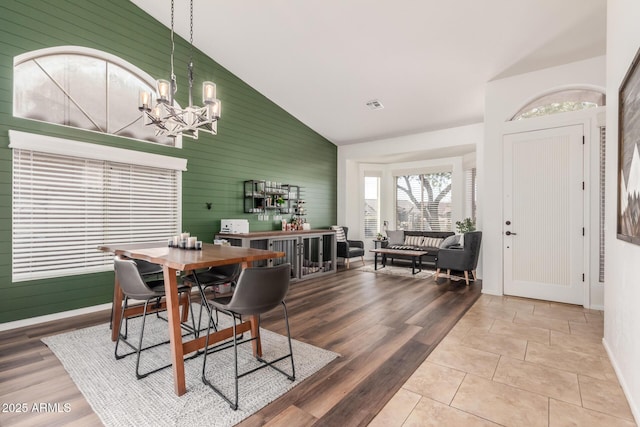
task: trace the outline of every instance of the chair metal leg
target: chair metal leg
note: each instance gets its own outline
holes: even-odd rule
[[[240,378],[266,367],[270,367],[283,374],[291,381],[295,381],[295,368],[292,347],[290,329],[288,319],[288,314],[285,302],[282,301],[287,332],[289,353],[269,362],[259,357],[255,358],[263,364],[259,366],[243,373],[238,373],[238,344],[247,343],[255,340],[256,338],[241,339],[243,335],[238,336],[237,330],[236,315],[230,312],[224,312],[233,318],[233,333],[232,337],[234,353],[234,380],[235,384],[234,393],[234,400],[232,400],[209,381],[206,377],[206,361],[208,353],[210,328],[212,324],[210,320],[205,342],[202,372],[202,381],[227,402],[233,410],[237,410],[239,397],[238,392],[238,382]],[[286,358],[291,358],[291,363],[292,373],[288,374],[274,365],[274,364]],[[214,352],[230,348],[229,343],[222,343]]]
[[[292,373],[291,376],[287,376],[289,380],[294,381],[295,379],[295,367],[294,363],[292,346],[290,330],[288,318],[288,311],[286,305],[284,301],[282,301],[283,308],[285,317],[285,321],[287,333],[289,352],[291,360]]]
[[[149,374],[145,374],[143,377],[139,372],[139,368],[141,351],[142,347],[143,337],[146,320],[147,309],[149,300],[147,300],[144,305],[144,309],[142,318],[142,322],[137,351],[136,366],[136,377],[139,379],[144,377]]]
[[[234,351],[235,387],[235,401],[231,401],[226,395],[208,380],[206,376],[206,363],[208,354],[209,342],[209,336],[211,331],[212,321],[212,311],[210,313],[204,350],[202,370],[202,380],[204,384],[209,386],[212,390],[227,402],[233,410],[237,410],[238,406],[238,379],[237,346],[238,343],[236,325],[236,319],[235,314],[231,316],[233,320],[233,336],[232,338]],[[229,348],[228,344],[222,344],[219,349],[215,350],[214,352]]]
[[[142,316],[142,323],[137,347],[127,341],[127,323],[124,317],[124,313],[125,309],[128,305],[128,298],[125,296],[124,307],[121,314],[120,327],[115,347],[114,353],[116,360],[119,360],[133,354],[136,354],[136,378],[141,379],[146,377],[151,374],[172,366],[171,363],[162,366],[142,374],[139,372],[141,353],[146,350],[160,346],[169,343],[169,340],[151,345],[147,347],[142,348],[144,330],[146,322],[146,318],[148,310],[148,306],[149,302],[157,298],[153,298],[145,301]],[[122,341],[134,351],[120,355],[118,353],[119,342]],[[192,324],[195,329],[195,320],[192,312]],[[124,323],[125,327],[125,335],[122,334],[122,329]]]

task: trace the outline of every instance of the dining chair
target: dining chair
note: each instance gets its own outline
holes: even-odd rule
[[[277,266],[269,267],[253,267],[242,270],[237,283],[235,291],[232,296],[220,298],[209,302],[213,308],[231,317],[233,324],[233,334],[231,338],[231,343],[227,342],[213,346],[209,350],[209,336],[212,323],[211,318],[208,327],[202,368],[202,381],[211,388],[228,403],[233,410],[238,410],[238,379],[266,367],[270,367],[286,376],[291,381],[295,381],[295,370],[286,302],[284,300],[289,288],[291,269],[291,264],[287,263]],[[288,353],[269,361],[256,356],[259,366],[241,373],[238,372],[238,345],[254,341],[256,337],[245,338],[237,333],[237,322],[242,320],[242,316],[258,316],[273,309],[279,305],[282,305],[287,334],[288,346]],[[235,384],[233,400],[227,396],[206,377],[207,358],[208,354],[231,348],[232,346],[234,350],[234,376]],[[288,358],[291,358],[291,375],[273,364]]]
[[[136,353],[136,377],[140,379],[172,365],[170,363],[142,374],[140,374],[140,358],[142,351],[170,342],[165,341],[142,348],[146,317],[149,312],[157,312],[165,309],[160,307],[161,300],[165,295],[164,280],[145,281],[137,265],[138,261],[124,258],[120,256],[114,256],[114,263],[115,274],[124,295],[122,312],[120,322],[120,327],[114,353],[117,360]],[[127,340],[127,334],[121,333],[124,321],[124,313],[132,299],[144,301],[141,326],[137,347]],[[177,289],[182,298],[186,298],[189,308],[191,287],[184,285]],[[121,341],[131,348],[133,352],[118,354],[118,348]],[[195,331],[195,320],[191,309],[191,330]],[[187,306],[183,305],[183,309],[187,309]],[[151,301],[155,302],[150,307]]]
[[[150,280],[153,278],[156,280],[162,279],[161,275],[163,274],[163,270],[162,265],[156,264],[143,260],[136,260],[136,266],[140,274],[145,281]],[[113,302],[112,304],[109,329],[113,328],[112,327],[113,317]],[[125,320],[125,332],[128,325]],[[124,335],[127,335],[126,331]]]
[[[198,318],[198,326],[197,330],[201,332],[201,322],[203,306],[210,309],[207,303],[207,298],[206,291],[211,290],[212,298],[216,299],[226,295],[227,296],[232,293],[242,269],[242,264],[234,264],[212,267],[204,271],[199,272],[195,272],[182,276],[182,281],[192,287],[197,287],[200,293],[201,299],[201,303]],[[217,325],[217,315],[213,326]]]

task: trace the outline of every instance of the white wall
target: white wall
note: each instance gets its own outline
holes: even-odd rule
[[[606,249],[607,253],[605,268],[605,330],[604,343],[637,422],[640,422],[640,282],[638,278],[638,265],[640,265],[640,247],[620,240],[616,239],[617,191],[609,191],[606,200]],[[617,183],[618,135],[618,89],[640,45],[640,3],[636,0],[609,0],[607,14],[607,101],[608,105],[607,124],[607,176],[608,188],[615,188]]]
[[[368,172],[381,175],[381,221],[385,220],[389,221],[389,229],[395,229],[395,187],[393,181],[394,174],[400,171],[427,172],[440,168],[452,171],[454,186],[452,190],[452,222],[464,218],[464,167],[468,167],[475,157],[470,154],[433,159],[391,163],[382,161],[386,155],[390,158],[407,153],[416,153],[415,158],[419,158],[420,153],[431,151],[442,153],[461,145],[478,144],[483,137],[484,129],[483,124],[477,124],[449,129],[343,146],[338,146],[338,223],[349,227],[349,238],[364,240],[368,249],[373,243],[363,239],[362,208],[363,196],[362,191],[364,175]],[[374,158],[381,159],[374,163],[370,160]]]
[[[589,250],[597,250],[598,228],[592,226],[593,214],[597,215],[597,191],[598,163],[591,160],[597,158],[598,140],[598,125],[603,109],[561,114],[509,123],[509,118],[530,101],[546,93],[569,88],[588,88],[604,92],[606,61],[604,56],[586,60],[507,78],[488,83],[485,100],[485,136],[478,148],[478,197],[479,203],[478,222],[483,231],[482,265],[483,269],[483,292],[498,295],[503,294],[503,216],[502,184],[503,180],[503,137],[505,133],[519,132],[540,128],[580,123],[584,126],[586,141],[586,169],[585,178],[588,191],[585,195],[587,207],[585,225],[587,229],[585,259],[591,259]],[[592,308],[603,308],[602,286],[590,268],[586,273],[588,286],[585,290],[585,305]]]

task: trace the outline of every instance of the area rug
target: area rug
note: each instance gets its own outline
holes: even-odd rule
[[[412,275],[412,270],[410,265],[406,266],[398,266],[388,265],[383,268],[379,266],[377,270],[375,270],[373,265],[366,265],[357,269],[360,271],[369,272],[380,274],[391,275],[396,276],[409,277],[417,279],[426,279],[433,276],[436,272],[432,270],[423,269],[422,271]]]
[[[233,426],[284,394],[336,358],[338,354],[296,340],[292,342],[297,379],[293,382],[269,367],[239,379],[239,409],[235,412],[213,390],[201,382],[202,356],[185,361],[185,371],[187,391],[182,397],[174,393],[172,370],[168,368],[137,381],[135,374],[135,354],[120,360],[114,358],[114,343],[110,339],[109,324],[104,324],[41,339],[58,358],[105,426]],[[210,354],[207,360],[207,377],[228,394],[233,394],[233,349]],[[264,357],[270,360],[287,353],[287,342],[286,337],[261,328],[261,335]],[[167,344],[143,352],[140,365],[142,373],[168,363],[170,359],[170,352]],[[169,339],[166,322],[152,315],[147,317],[143,346]],[[239,346],[239,369],[242,373],[255,365],[250,343]],[[129,337],[136,343],[141,322],[140,318],[129,320]],[[290,359],[285,359],[277,365],[288,373],[291,368]],[[225,316],[220,316],[221,327],[230,326],[230,320]],[[127,352],[129,348],[121,344],[119,352]]]

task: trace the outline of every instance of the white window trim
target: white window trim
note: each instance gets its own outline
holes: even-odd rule
[[[28,133],[9,129],[9,148],[23,149],[51,154],[65,155],[89,159],[110,161],[182,171],[187,171],[187,159],[107,146],[77,141],[37,134]]]

